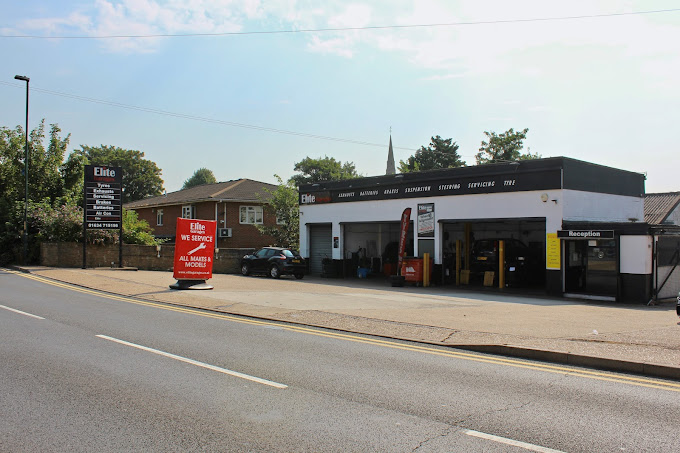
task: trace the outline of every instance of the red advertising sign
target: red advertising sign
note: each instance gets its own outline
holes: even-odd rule
[[[397,266],[398,273],[400,272],[403,258],[405,253],[406,241],[410,219],[411,212],[411,208],[405,208],[402,214],[401,219],[401,225],[399,241],[398,268]]]
[[[215,243],[216,222],[212,221],[192,219],[177,218],[175,253],[174,258],[173,277],[178,280],[205,280],[212,277],[213,260]]]

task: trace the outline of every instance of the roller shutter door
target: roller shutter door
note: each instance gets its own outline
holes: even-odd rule
[[[310,227],[310,254],[309,263],[310,273],[314,275],[320,275],[322,272],[322,260],[325,258],[332,258],[332,231],[330,225],[319,225]]]

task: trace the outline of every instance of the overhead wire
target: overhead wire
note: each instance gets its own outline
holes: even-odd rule
[[[65,35],[50,36],[38,35],[0,35],[0,38],[17,39],[81,39],[85,40],[92,39],[127,39],[201,37],[235,36],[244,35],[261,35],[334,32],[349,31],[360,31],[421,28],[448,27],[521,23],[561,21],[621,17],[626,16],[643,15],[680,12],[680,7],[667,9],[582,15],[518,19],[506,19],[479,21],[468,21],[445,23],[413,24],[353,27],[344,27],[305,29],[224,32],[184,33],[175,34],[169,33],[147,34],[111,35],[75,35],[71,36]]]
[[[315,134],[301,132],[255,125],[216,119],[146,107],[138,106],[100,99],[91,98],[83,96],[40,88],[32,85],[31,91],[93,103],[143,112],[203,122],[268,132],[315,139],[369,146],[385,148],[385,143],[381,144],[369,142]],[[0,84],[15,87],[22,88],[22,86],[0,80]],[[392,148],[409,151],[415,151],[415,148],[399,147]]]

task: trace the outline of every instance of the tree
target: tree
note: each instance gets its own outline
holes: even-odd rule
[[[265,187],[264,191],[268,194],[268,197],[258,196],[264,204],[264,209],[268,212],[276,215],[277,225],[273,226],[256,225],[257,229],[262,233],[273,237],[276,246],[289,247],[297,250],[299,246],[299,213],[298,192],[296,184],[292,179],[285,183],[282,180],[278,175],[273,175],[277,178],[279,185],[274,191]]]
[[[540,158],[539,154],[533,154],[529,153],[522,155],[523,144],[529,129],[527,128],[521,131],[515,132],[511,127],[509,130],[500,134],[486,131],[484,133],[489,141],[482,141],[479,151],[476,155],[476,160],[477,164],[525,160]]]
[[[457,152],[459,145],[450,138],[445,140],[438,135],[431,137],[431,144],[426,148],[422,146],[414,155],[409,157],[406,161],[400,161],[399,168],[399,173],[404,173],[428,170],[459,167],[465,166],[466,164]]]
[[[298,186],[317,182],[326,181],[345,180],[359,177],[353,162],[345,162],[344,164],[332,158],[326,157],[315,159],[308,157],[299,162],[295,163],[294,170],[300,173],[291,177],[291,180]]]
[[[20,255],[23,232],[25,181],[24,165],[25,151],[25,131],[18,125],[15,129],[0,127],[0,262],[4,263],[12,261]],[[61,130],[55,123],[50,126],[50,139],[47,149],[44,144],[45,136],[45,123],[44,118],[37,127],[29,133],[28,153],[29,159],[28,204],[29,208],[37,202],[50,206],[63,201],[63,197],[69,189],[60,169],[69,140],[69,136],[62,139],[60,135]],[[28,221],[27,235],[29,244],[28,257],[30,262],[38,258],[39,245],[32,239],[36,231]]]
[[[78,160],[80,165],[101,165],[121,167],[123,172],[122,182],[123,190],[123,203],[134,201],[161,194],[163,190],[163,181],[160,176],[162,172],[155,163],[144,158],[144,153],[137,150],[128,150],[113,146],[107,146],[103,145],[96,147],[81,145],[81,149],[71,153],[65,167],[73,168],[78,166]]]
[[[183,185],[182,190],[201,185],[208,184],[212,184],[217,182],[217,181],[212,171],[206,168],[200,168],[194,172],[194,173],[189,179],[185,180]]]
[[[50,140],[47,149],[43,144],[45,137],[45,123],[44,118],[40,123],[29,135],[29,171],[28,194],[29,200],[41,200],[46,197],[53,201],[64,194],[65,185],[60,170],[60,166],[63,160],[69,140],[70,134],[64,140],[60,136],[61,129],[55,124],[50,124]],[[25,132],[18,125],[16,129],[0,128],[0,196],[7,201],[23,200],[25,189],[24,163],[25,151]]]

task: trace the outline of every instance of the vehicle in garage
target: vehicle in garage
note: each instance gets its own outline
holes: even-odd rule
[[[275,247],[265,247],[252,254],[246,255],[241,259],[241,273],[245,276],[252,274],[262,274],[267,275],[273,278],[279,278],[283,275],[294,275],[296,279],[302,279],[305,273],[306,267],[305,261],[298,252],[289,248]]]
[[[536,271],[536,261],[531,249],[520,240],[511,238],[493,238],[474,241],[471,252],[471,274],[476,277],[481,277],[487,271],[495,272],[497,277],[499,270],[499,251],[500,241],[504,242],[504,254],[506,282],[509,285],[522,285],[528,283],[532,276],[532,272]]]

